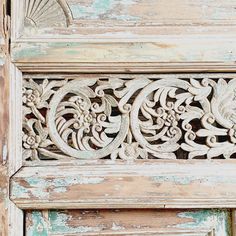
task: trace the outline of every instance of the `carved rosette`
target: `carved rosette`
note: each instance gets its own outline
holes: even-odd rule
[[[170,76],[170,78],[160,79],[153,79],[143,78],[131,79],[127,78],[123,79],[101,79],[97,78],[75,79],[42,80],[36,79],[25,79],[23,89],[23,131],[22,135],[23,151],[24,160],[73,159],[98,159],[105,158],[114,160],[118,158],[125,160],[156,158],[158,159],[229,158],[236,152],[236,78],[228,81],[224,79],[213,80],[208,78],[200,79],[189,78],[181,79],[176,76]]]

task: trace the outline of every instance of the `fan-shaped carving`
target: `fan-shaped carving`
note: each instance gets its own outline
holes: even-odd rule
[[[71,15],[70,10],[65,0],[25,0],[25,25],[29,26],[46,27],[54,27],[61,26],[65,27],[69,25],[71,21]]]

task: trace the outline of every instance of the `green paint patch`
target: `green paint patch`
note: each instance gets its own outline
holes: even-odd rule
[[[11,191],[13,199],[14,197],[23,198],[30,198],[29,193],[28,195],[28,190],[22,186],[15,182],[13,182],[11,186]]]
[[[73,17],[79,19],[88,19],[92,20],[108,18],[108,19],[127,20],[138,20],[139,18],[140,17],[128,15],[126,10],[129,5],[133,5],[137,2],[134,0],[118,0],[120,1],[114,0],[94,0],[91,5],[87,6],[84,6],[80,4],[71,4],[70,7]],[[119,5],[119,8],[121,5],[121,12],[115,12]]]
[[[189,222],[177,225],[178,228],[187,229],[199,229],[199,228],[212,230],[213,228],[215,232],[215,236],[230,236],[231,234],[231,215],[229,211],[225,210],[220,210],[214,209],[216,210],[202,210],[185,212],[178,214],[179,217],[184,218],[188,218],[194,220],[191,222]]]
[[[49,227],[46,221],[43,217],[41,212],[39,211],[33,211],[31,214],[32,220],[32,224],[28,227],[27,232],[27,236],[48,236],[49,234],[48,229],[49,231]]]
[[[92,184],[99,184],[103,182],[105,178],[99,177],[91,177],[78,176],[74,177],[67,177],[59,179],[42,179],[38,177],[29,177],[24,179],[26,183],[27,183],[29,187],[28,188],[20,185],[18,183],[14,182],[13,181],[12,188],[12,194],[13,198],[14,196],[20,198],[30,198],[31,195],[42,199],[49,198],[51,190],[49,189],[53,189],[54,192],[61,193],[66,192],[68,187],[75,185]],[[44,189],[44,191],[41,190]]]
[[[91,232],[97,232],[103,229],[100,228],[102,227],[92,227],[80,225],[81,226],[72,226],[68,224],[68,222],[70,218],[70,216],[66,214],[59,211],[50,211],[49,214],[50,229],[50,233],[55,234],[65,234],[63,233],[71,234],[75,234]]]
[[[24,58],[34,58],[38,56],[42,56],[46,54],[46,51],[43,47],[42,49],[42,45],[38,44],[34,44],[29,46],[21,48],[15,48],[13,51],[13,56],[14,60],[18,60]]]

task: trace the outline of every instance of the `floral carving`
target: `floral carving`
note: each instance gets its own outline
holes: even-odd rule
[[[75,79],[24,79],[22,99],[23,105],[23,132],[22,136],[23,156],[25,160],[70,159],[92,159],[109,158],[113,160],[118,158],[128,161],[139,159],[158,158],[162,159],[201,158],[230,158],[236,151],[236,79],[200,78],[194,78],[194,74],[182,77],[163,75],[161,79],[146,78],[142,77],[136,78],[111,78],[101,79],[97,78]]]

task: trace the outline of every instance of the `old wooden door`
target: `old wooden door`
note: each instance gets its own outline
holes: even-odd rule
[[[236,180],[236,27],[236,0],[174,0],[170,1],[160,0],[13,0],[8,2],[0,1],[1,29],[0,79],[0,123],[0,177],[0,231],[3,236],[115,235],[210,236],[235,236]]]

